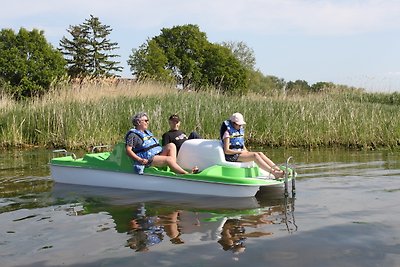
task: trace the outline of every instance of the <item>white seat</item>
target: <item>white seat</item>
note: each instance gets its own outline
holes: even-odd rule
[[[191,169],[196,165],[200,171],[205,169],[213,165],[231,166],[240,167],[253,167],[257,165],[253,161],[249,162],[226,162],[222,146],[221,141],[217,140],[205,139],[191,139],[184,142],[181,147],[177,157],[177,161],[180,166],[185,169]]]

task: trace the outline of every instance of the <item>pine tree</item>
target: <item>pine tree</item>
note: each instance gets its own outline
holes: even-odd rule
[[[90,19],[86,19],[84,23],[76,26],[70,26],[68,32],[73,36],[71,41],[64,36],[60,42],[61,50],[66,58],[68,65],[68,71],[71,77],[84,76],[102,77],[117,76],[114,72],[121,72],[123,68],[119,66],[119,62],[113,59],[120,56],[112,53],[115,50],[119,48],[117,42],[112,42],[108,37],[112,30],[110,26],[102,24],[97,17],[90,15]]]
[[[89,56],[88,58],[89,51],[88,32],[86,32],[79,26],[69,26],[68,32],[73,36],[72,40],[68,39],[64,36],[60,42],[60,46],[64,49],[61,50],[67,62],[68,68],[68,74],[72,77],[82,76],[86,76],[90,75],[89,70]]]

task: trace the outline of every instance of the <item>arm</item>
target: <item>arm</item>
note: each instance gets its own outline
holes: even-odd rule
[[[230,139],[231,138],[227,137],[223,139],[223,149],[225,154],[230,155],[237,154],[241,154],[242,152],[243,151],[237,150],[233,150],[229,148],[230,144]]]
[[[137,145],[140,140],[138,140],[139,138],[138,136],[132,133],[127,137],[126,144],[126,153],[129,157],[143,165],[147,164],[148,161],[149,160],[140,158],[133,150]]]
[[[126,145],[126,153],[129,157],[138,162],[144,165],[147,164],[148,160],[147,159],[143,159],[139,157],[136,153],[134,153],[132,149],[133,149],[132,146],[128,145]]]

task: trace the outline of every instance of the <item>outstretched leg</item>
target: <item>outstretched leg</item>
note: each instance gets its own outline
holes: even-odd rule
[[[257,152],[261,157],[269,166],[275,170],[280,171],[281,171],[277,165],[263,153],[261,152]]]
[[[160,167],[169,166],[175,173],[182,174],[187,174],[188,172],[181,168],[177,163],[175,158],[171,156],[158,155],[153,157],[152,166]]]
[[[283,171],[279,170],[278,170],[273,167],[275,165],[270,159],[270,164],[267,163],[260,154],[263,154],[261,153],[255,152],[251,152],[245,151],[247,152],[242,152],[239,156],[238,161],[242,162],[255,161],[258,166],[262,169],[274,175],[275,178],[280,178],[284,175]]]

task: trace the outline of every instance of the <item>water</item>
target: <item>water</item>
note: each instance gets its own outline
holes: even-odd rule
[[[46,150],[13,151],[3,151],[0,155],[0,248],[1,266],[213,266],[400,266],[400,156],[398,152],[376,151],[319,150],[315,151],[291,150],[272,150],[267,152],[272,159],[283,159],[289,155],[294,155],[298,174],[296,198],[283,199],[282,192],[265,191],[255,197],[242,199],[193,196],[189,195],[54,184],[49,176],[48,162],[52,155]]]

